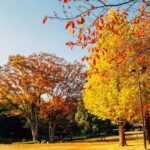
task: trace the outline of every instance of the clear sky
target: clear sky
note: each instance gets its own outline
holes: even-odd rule
[[[72,37],[68,32],[64,30],[64,23],[56,21],[48,21],[47,25],[42,25],[42,20],[45,15],[53,14],[54,9],[59,12],[61,7],[61,3],[56,0],[0,0],[0,65],[6,63],[9,55],[19,54],[28,55],[33,53],[44,52],[55,54],[58,56],[63,57],[69,61],[77,60],[75,59],[81,60],[81,57],[84,55],[82,50],[80,48],[76,48],[72,50],[66,46],[65,47],[65,42],[71,39]]]

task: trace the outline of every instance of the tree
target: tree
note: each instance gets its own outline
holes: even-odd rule
[[[110,70],[112,71],[108,71],[101,75],[99,74],[93,74],[88,80],[85,91],[83,97],[84,102],[85,106],[89,112],[95,115],[104,120],[106,119],[110,119],[114,124],[118,124],[119,128],[120,144],[121,146],[125,146],[126,144],[124,130],[125,123],[128,121],[130,122],[132,118],[138,109],[139,107],[139,103],[138,99],[136,95],[137,90],[136,81],[131,77],[127,79],[126,80],[127,76],[119,75],[117,71],[119,70],[114,71]],[[107,77],[105,77],[106,75],[107,73]]]
[[[72,121],[73,119],[72,117],[76,111],[76,106],[79,99],[81,99],[82,92],[85,81],[85,77],[84,68],[81,64],[76,62],[72,64],[69,64],[65,62],[58,64],[60,68],[61,68],[59,74],[55,74],[53,77],[53,79],[57,80],[57,82],[55,82],[47,87],[47,91],[45,94],[46,98],[41,105],[41,113],[49,119],[49,140],[50,142],[54,142],[55,129],[60,123],[64,118],[68,118],[68,121]]]
[[[147,0],[143,0],[139,1],[135,0],[123,0],[119,1],[99,0],[94,0],[96,1],[88,0],[82,0],[78,1],[70,0],[61,0],[63,4],[64,2],[62,13],[63,11],[64,15],[54,12],[54,16],[46,16],[43,20],[43,24],[45,24],[46,23],[48,19],[57,19],[62,21],[67,21],[65,28],[69,30],[69,32],[73,34],[77,39],[76,40],[67,42],[66,45],[70,46],[71,48],[74,46],[78,45],[82,46],[82,48],[95,44],[99,38],[105,39],[104,38],[103,36],[98,36],[97,34],[99,30],[103,28],[103,23],[110,10],[112,7],[115,11],[116,10],[124,15],[129,18],[128,22],[120,24],[120,28],[121,28],[125,25],[132,24],[137,24],[140,20],[141,19],[145,19],[145,18],[149,19],[149,1]],[[109,30],[114,30],[112,31],[116,32],[114,29],[117,21],[117,16],[114,16],[114,20],[108,21],[110,27]]]
[[[88,80],[85,91],[83,97],[84,102],[85,106],[89,111],[91,113],[103,119],[109,119],[113,122],[119,124],[120,145],[124,146],[126,144],[124,131],[125,121],[131,121],[135,115],[138,111],[140,105],[139,102],[137,92],[138,94],[138,89],[136,80],[137,80],[136,76],[130,73],[132,69],[136,69],[143,65],[144,65],[144,61],[148,61],[148,56],[144,53],[140,58],[137,52],[142,52],[142,48],[140,49],[138,48],[142,45],[148,46],[148,40],[142,40],[143,37],[147,37],[149,35],[149,31],[147,29],[148,24],[144,22],[140,22],[137,27],[133,25],[131,26],[125,26],[121,28],[119,24],[127,22],[127,18],[113,10],[111,10],[106,18],[106,22],[104,22],[103,29],[99,30],[98,34],[99,34],[103,37],[107,36],[107,40],[104,42],[102,38],[98,40],[96,45],[92,47],[91,51],[89,51],[90,55],[88,58],[89,65],[89,69],[87,71],[88,76]],[[118,16],[118,20],[114,29],[112,29],[118,31],[116,32],[110,30],[108,35],[108,24],[107,20],[112,21],[114,16]],[[140,36],[139,36],[138,28],[144,29],[143,30]],[[135,29],[134,34],[132,33]],[[139,39],[136,37],[141,37]]]
[[[141,90],[141,97],[144,102],[144,107],[143,105],[144,109],[143,107],[144,117],[143,115],[144,119],[145,129],[146,138],[150,144],[150,97],[149,99],[150,95],[150,82],[149,78],[150,74],[149,70],[145,68],[148,68],[150,57],[148,54],[147,59],[144,59],[144,68],[142,69],[144,72],[140,72],[139,73],[139,78]],[[143,79],[143,73],[144,73],[144,75],[148,76],[147,77],[145,80],[145,78]]]
[[[44,25],[48,19],[57,19],[67,21],[65,28],[77,38],[73,41],[69,41],[65,44],[72,48],[79,45],[83,48],[87,48],[88,54],[90,56],[85,56],[82,60],[86,60],[90,65],[90,71],[88,71],[88,77],[93,76],[98,74],[102,74],[103,76],[107,76],[107,70],[111,70],[113,67],[114,72],[119,73],[127,67],[132,68],[132,67],[137,69],[140,65],[138,65],[134,62],[144,59],[148,56],[150,51],[149,42],[149,30],[149,1],[147,0],[138,1],[134,0],[129,0],[116,2],[99,0],[94,1],[90,0],[86,1],[82,0],[80,1],[66,0],[61,1],[65,4],[63,7],[64,17],[54,12],[54,16],[47,16],[42,20]],[[107,52],[108,61],[109,63],[101,69],[97,64],[101,58]],[[113,80],[118,83],[115,84],[120,84],[120,75]],[[112,48],[111,44],[109,42],[115,44],[119,42],[119,45]],[[124,80],[128,77],[128,70],[125,75],[127,76],[123,76]],[[93,46],[99,44],[99,47]],[[89,86],[94,86],[93,84]],[[72,9],[75,8],[76,10]]]
[[[150,145],[150,103],[146,105],[145,104],[144,111],[145,117],[144,115],[145,119],[145,123],[146,133],[146,138]]]
[[[91,114],[86,110],[82,100],[81,99],[78,103],[77,110],[75,117],[75,119],[79,126],[81,131],[81,134],[88,134],[96,136],[94,135],[104,134],[105,132],[105,134],[109,133],[112,127],[112,125],[110,121],[111,120],[106,120],[104,121],[100,119],[99,120],[97,116]]]
[[[43,94],[44,90],[43,91],[44,82],[41,78],[40,74],[33,69],[28,57],[27,59],[26,57],[19,55],[15,55],[17,56],[10,56],[8,64],[3,66],[1,70],[1,81],[0,98],[2,102],[3,103],[7,103],[11,106],[13,106],[13,110],[8,110],[11,115],[20,115],[24,116],[27,120],[30,126],[32,134],[33,140],[37,140],[38,132],[38,114],[41,96]]]
[[[54,136],[55,138],[55,131],[57,124],[58,126],[60,122],[63,121],[63,120],[71,111],[67,105],[67,103],[59,97],[55,97],[52,99],[48,100],[48,102],[44,102],[46,101],[44,99],[43,102],[41,105],[41,115],[45,116],[48,120],[49,132],[49,142],[53,143],[55,141]]]
[[[38,135],[38,121],[41,104],[43,103],[43,98],[45,95],[49,95],[49,98],[54,98],[59,97],[60,99],[67,100],[68,104],[68,108],[70,105],[72,109],[76,106],[75,102],[81,95],[81,91],[83,87],[83,84],[85,80],[85,74],[81,71],[83,71],[82,65],[78,63],[74,64],[69,64],[63,59],[56,56],[45,53],[38,54],[34,54],[26,57],[19,55],[14,56],[10,56],[8,64],[3,66],[0,71],[1,75],[0,80],[1,80],[0,85],[1,85],[0,92],[0,99],[3,104],[7,103],[7,104],[14,108],[8,113],[15,115],[20,115],[24,116],[27,120],[30,126],[33,138],[33,140],[36,140]]]

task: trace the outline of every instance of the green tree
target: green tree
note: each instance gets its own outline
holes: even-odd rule
[[[105,133],[105,134],[109,133],[112,127],[110,120],[104,120],[106,121],[99,119],[98,118],[98,117],[91,114],[86,110],[82,101],[81,100],[78,102],[77,111],[77,112],[75,116],[75,120],[76,120],[80,128],[81,132],[81,134],[88,134],[96,136],[97,135]]]

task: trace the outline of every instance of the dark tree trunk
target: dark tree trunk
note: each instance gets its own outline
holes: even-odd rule
[[[125,136],[124,127],[125,126],[124,122],[120,122],[119,125],[119,145],[122,146],[126,146],[127,145]]]
[[[50,143],[54,143],[56,141],[54,140],[55,134],[55,126],[50,120],[49,123],[49,141]]]
[[[147,116],[145,119],[145,124],[146,134],[146,138],[150,145],[150,116]]]
[[[38,125],[36,121],[34,123],[33,121],[33,120],[29,122],[31,130],[32,136],[32,140],[34,141],[38,139],[37,136],[38,138]]]
[[[32,140],[34,141],[38,139],[38,117],[37,110],[34,104],[32,106],[32,110],[30,115],[27,119],[29,123],[32,135]]]

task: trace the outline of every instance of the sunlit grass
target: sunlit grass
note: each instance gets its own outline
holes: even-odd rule
[[[92,142],[87,143],[89,142],[82,143],[84,142],[72,143],[65,143],[47,144],[18,144],[4,145],[0,145],[0,150],[142,150],[144,149],[143,142],[142,140],[132,140],[128,141],[128,146],[122,147],[120,147],[117,141],[115,142],[106,142],[108,141],[102,142]],[[150,145],[148,145],[149,150],[150,150]]]

